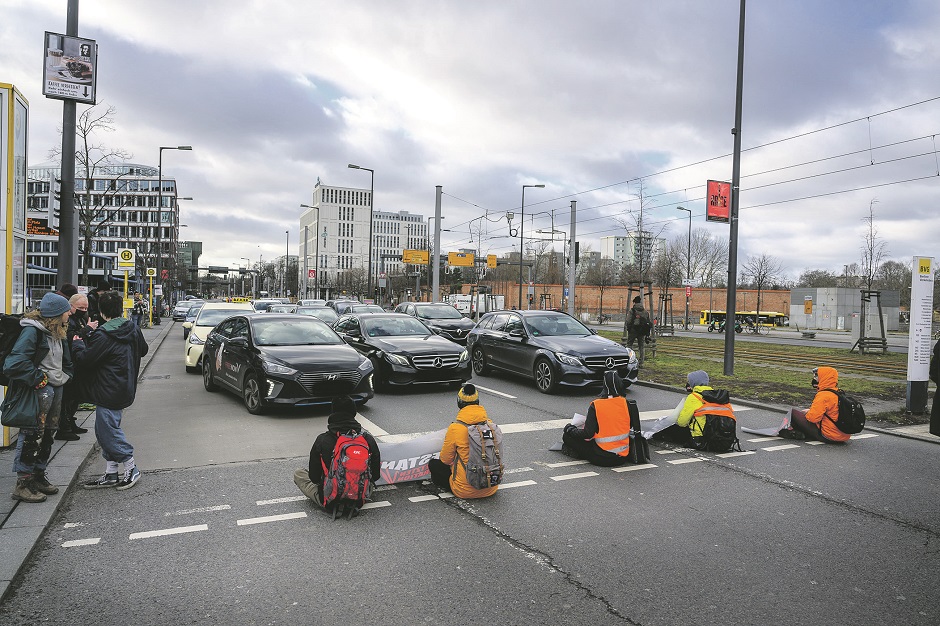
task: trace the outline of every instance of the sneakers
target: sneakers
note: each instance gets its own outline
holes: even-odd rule
[[[785,439],[799,440],[803,440],[806,438],[804,434],[796,429],[790,428],[785,428],[778,431],[778,436]]]
[[[59,492],[59,488],[50,483],[45,476],[44,472],[37,472],[32,475],[32,484],[31,482],[32,489],[46,495],[53,495]]]
[[[116,488],[119,490],[126,490],[131,488],[138,482],[141,477],[141,473],[136,466],[133,468],[125,471],[122,477],[118,482]]]
[[[46,501],[46,495],[38,491],[33,485],[33,481],[31,476],[22,476],[17,479],[16,485],[11,495],[12,499],[29,503],[38,503]]]
[[[96,479],[83,484],[83,489],[96,489],[116,487],[119,484],[118,473],[108,473]]]

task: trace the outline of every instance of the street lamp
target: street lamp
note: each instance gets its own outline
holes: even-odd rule
[[[689,224],[688,229],[687,254],[687,266],[686,305],[685,326],[687,330],[689,327],[690,303],[689,291],[688,291],[691,286],[691,259],[691,236],[692,214],[691,210],[680,206],[676,210],[684,211],[688,213]]]
[[[348,164],[348,168],[369,171],[370,173],[370,183],[369,206],[370,210],[369,217],[369,231],[367,273],[368,288],[369,294],[371,297],[373,284],[372,279],[372,261],[373,217],[374,174],[374,170],[353,164]]]
[[[192,150],[192,146],[187,146],[165,147],[161,146],[158,153],[158,195],[157,228],[157,249],[156,268],[157,279],[161,285],[163,280],[162,267],[162,257],[163,253],[162,246],[162,207],[163,186],[162,171],[162,154],[163,150]],[[154,317],[154,324],[159,326],[160,320],[160,314]],[[153,293],[151,293],[151,310],[153,310],[154,304]],[[160,311],[162,311],[162,301],[163,297],[161,289],[160,305]]]
[[[522,198],[520,222],[519,230],[520,240],[519,278],[519,287],[518,298],[520,311],[522,308],[522,298],[523,264],[524,242],[523,234],[524,218],[525,194],[526,188],[544,188],[545,184],[535,184],[531,185],[522,185]]]

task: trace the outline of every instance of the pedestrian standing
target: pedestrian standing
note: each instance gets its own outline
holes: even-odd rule
[[[75,415],[80,403],[80,386],[79,379],[82,373],[76,369],[75,375],[64,385],[62,403],[59,422],[59,427],[54,439],[69,441],[78,440],[80,434],[88,433],[86,429],[77,425]],[[72,309],[68,322],[67,338],[79,336],[84,338],[87,333],[97,328],[98,322],[88,320],[88,301],[86,296],[77,293],[68,298]],[[67,343],[71,354],[71,342]]]
[[[134,323],[138,328],[142,328],[144,316],[146,312],[146,306],[140,293],[136,293],[134,297],[134,304],[132,310],[132,318]]]
[[[30,503],[46,501],[46,496],[58,493],[58,488],[50,483],[45,475],[60,414],[63,387],[72,376],[72,365],[66,337],[68,319],[71,313],[71,306],[63,296],[50,292],[43,296],[38,310],[27,312],[21,321],[22,330],[11,352],[4,361],[3,370],[11,381],[1,409],[6,421],[21,417],[36,424],[31,427],[20,427],[14,458],[14,470],[17,474],[17,482],[12,495],[13,499]]]
[[[636,296],[633,301],[633,305],[628,314],[626,322],[628,333],[628,347],[632,348],[635,341],[638,343],[639,359],[639,364],[643,366],[645,358],[645,347],[647,338],[652,329],[652,325],[649,313],[645,309],[643,305],[641,296]]]
[[[120,490],[132,488],[140,479],[141,474],[135,463],[133,446],[129,443],[121,426],[123,410],[134,402],[141,359],[149,350],[139,327],[123,317],[123,299],[117,292],[107,291],[99,297],[99,312],[104,322],[84,339],[78,336],[73,337],[72,345],[76,366],[86,374],[81,380],[81,398],[96,405],[95,432],[106,466],[104,475],[83,485],[87,489],[114,487]],[[119,463],[124,465],[123,474],[119,477]]]
[[[89,311],[88,309],[89,319],[96,321],[101,322],[99,314],[99,299],[101,294],[105,292],[110,291],[111,287],[109,283],[105,281],[101,281],[95,289],[88,293]]]

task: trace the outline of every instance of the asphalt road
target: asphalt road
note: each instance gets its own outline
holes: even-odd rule
[[[547,448],[561,437],[557,426],[544,423],[585,411],[592,394],[580,391],[544,396],[525,380],[480,377],[481,397],[491,417],[506,428],[505,451],[511,474],[497,495],[481,502],[432,497],[437,490],[414,482],[376,492],[374,505],[355,520],[334,522],[301,499],[290,478],[294,468],[305,465],[312,439],[325,428],[326,412],[293,411],[260,417],[250,416],[234,395],[204,392],[200,377],[183,372],[181,333],[174,329],[152,360],[125,426],[145,476],[132,491],[71,491],[0,610],[1,624],[416,624],[937,624],[940,614],[934,594],[940,536],[940,482],[935,479],[936,445],[873,433],[840,447],[741,436],[747,454],[724,457],[654,447],[652,465],[621,472],[579,464]],[[430,388],[377,396],[360,413],[377,434],[397,435],[438,430],[451,421],[456,411],[454,390]],[[636,386],[629,391],[647,417],[676,405],[679,393]],[[739,424],[760,427],[779,423],[779,413],[740,407]],[[100,458],[85,466],[82,478],[101,473]]]

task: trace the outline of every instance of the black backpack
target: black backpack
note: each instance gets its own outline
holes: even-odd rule
[[[650,453],[648,441],[642,434],[640,416],[639,410],[636,401],[632,399],[627,400],[628,411],[630,418],[630,446],[628,454],[629,461],[635,464],[645,464],[650,462]]]
[[[9,386],[10,382],[9,378],[3,373],[4,362],[11,352],[18,338],[23,327],[19,324],[22,318],[22,314],[12,314],[0,313],[0,385],[5,386]]]
[[[857,399],[847,395],[840,390],[827,389],[824,391],[829,391],[838,396],[838,418],[834,421],[837,428],[842,432],[850,435],[859,433],[864,429],[866,418],[863,406]]]
[[[724,453],[734,450],[741,451],[740,443],[736,435],[736,418],[729,408],[730,397],[726,390],[704,390],[701,395],[703,402],[703,408],[706,412],[701,415],[704,419],[704,424],[702,428],[702,437],[693,437],[693,444],[696,449],[718,453]],[[709,405],[713,405],[715,413],[708,413]]]

